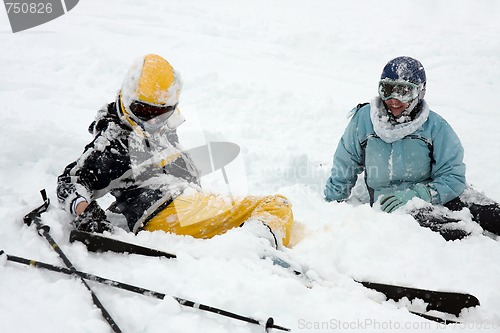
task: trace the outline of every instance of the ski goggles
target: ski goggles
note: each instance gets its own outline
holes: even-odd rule
[[[378,90],[380,98],[385,101],[393,98],[399,100],[404,103],[406,103],[418,97],[419,92],[418,85],[408,82],[401,82],[395,81],[381,80],[379,82],[379,86]]]
[[[162,119],[168,119],[175,111],[177,104],[169,106],[160,106],[147,103],[139,101],[135,101],[130,104],[129,109],[132,114],[139,119],[145,122],[147,122],[156,117],[162,116]]]

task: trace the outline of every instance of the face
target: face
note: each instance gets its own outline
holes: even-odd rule
[[[408,107],[413,100],[418,97],[419,93],[419,86],[410,82],[402,81],[396,81],[389,79],[381,79],[379,82],[378,92],[380,97],[385,103],[390,111],[395,117],[399,117]]]
[[[388,108],[395,117],[399,117],[408,107],[410,103],[405,103],[397,99],[393,98],[386,100],[385,102]]]

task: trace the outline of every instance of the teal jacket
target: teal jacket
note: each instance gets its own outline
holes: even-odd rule
[[[432,195],[432,204],[443,204],[459,196],[466,188],[464,156],[463,148],[458,137],[452,128],[442,117],[430,110],[424,100],[420,113],[414,120],[399,124],[394,124],[390,122],[380,99],[376,98],[369,104],[359,106],[352,111],[353,115],[339,143],[333,159],[333,167],[324,192],[327,201],[341,201],[348,198],[361,172],[365,171],[365,181],[369,191],[372,204],[381,195],[409,188],[418,183],[426,185]]]

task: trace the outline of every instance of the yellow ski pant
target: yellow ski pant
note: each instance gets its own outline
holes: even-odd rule
[[[261,197],[252,196],[236,199],[232,199],[228,196],[203,193],[195,193],[178,197],[149,221],[143,229],[150,231],[160,230],[181,235],[188,235],[198,238],[210,238],[216,235],[222,234],[232,228],[241,226],[246,221],[250,219],[257,219],[268,225],[272,229],[276,236],[281,238],[282,243],[285,247],[289,243],[293,220],[291,205],[283,195],[273,195]]]

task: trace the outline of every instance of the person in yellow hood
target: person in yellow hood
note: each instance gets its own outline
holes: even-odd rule
[[[283,195],[251,196],[235,198],[204,192],[200,185],[200,173],[192,158],[181,147],[176,130],[184,120],[178,107],[182,84],[180,76],[167,60],[158,55],[148,54],[136,60],[128,71],[115,101],[102,108],[89,128],[93,138],[78,160],[68,165],[58,178],[57,191],[59,201],[67,211],[75,216],[72,222],[76,229],[91,232],[113,231],[113,226],[108,220],[105,212],[95,200],[110,192],[116,200],[112,207],[112,212],[124,214],[130,231],[136,233],[142,230],[153,231],[158,230],[201,238],[209,238],[223,233],[232,228],[242,226],[257,235],[268,239],[276,248],[289,243],[293,217],[291,205]]]

